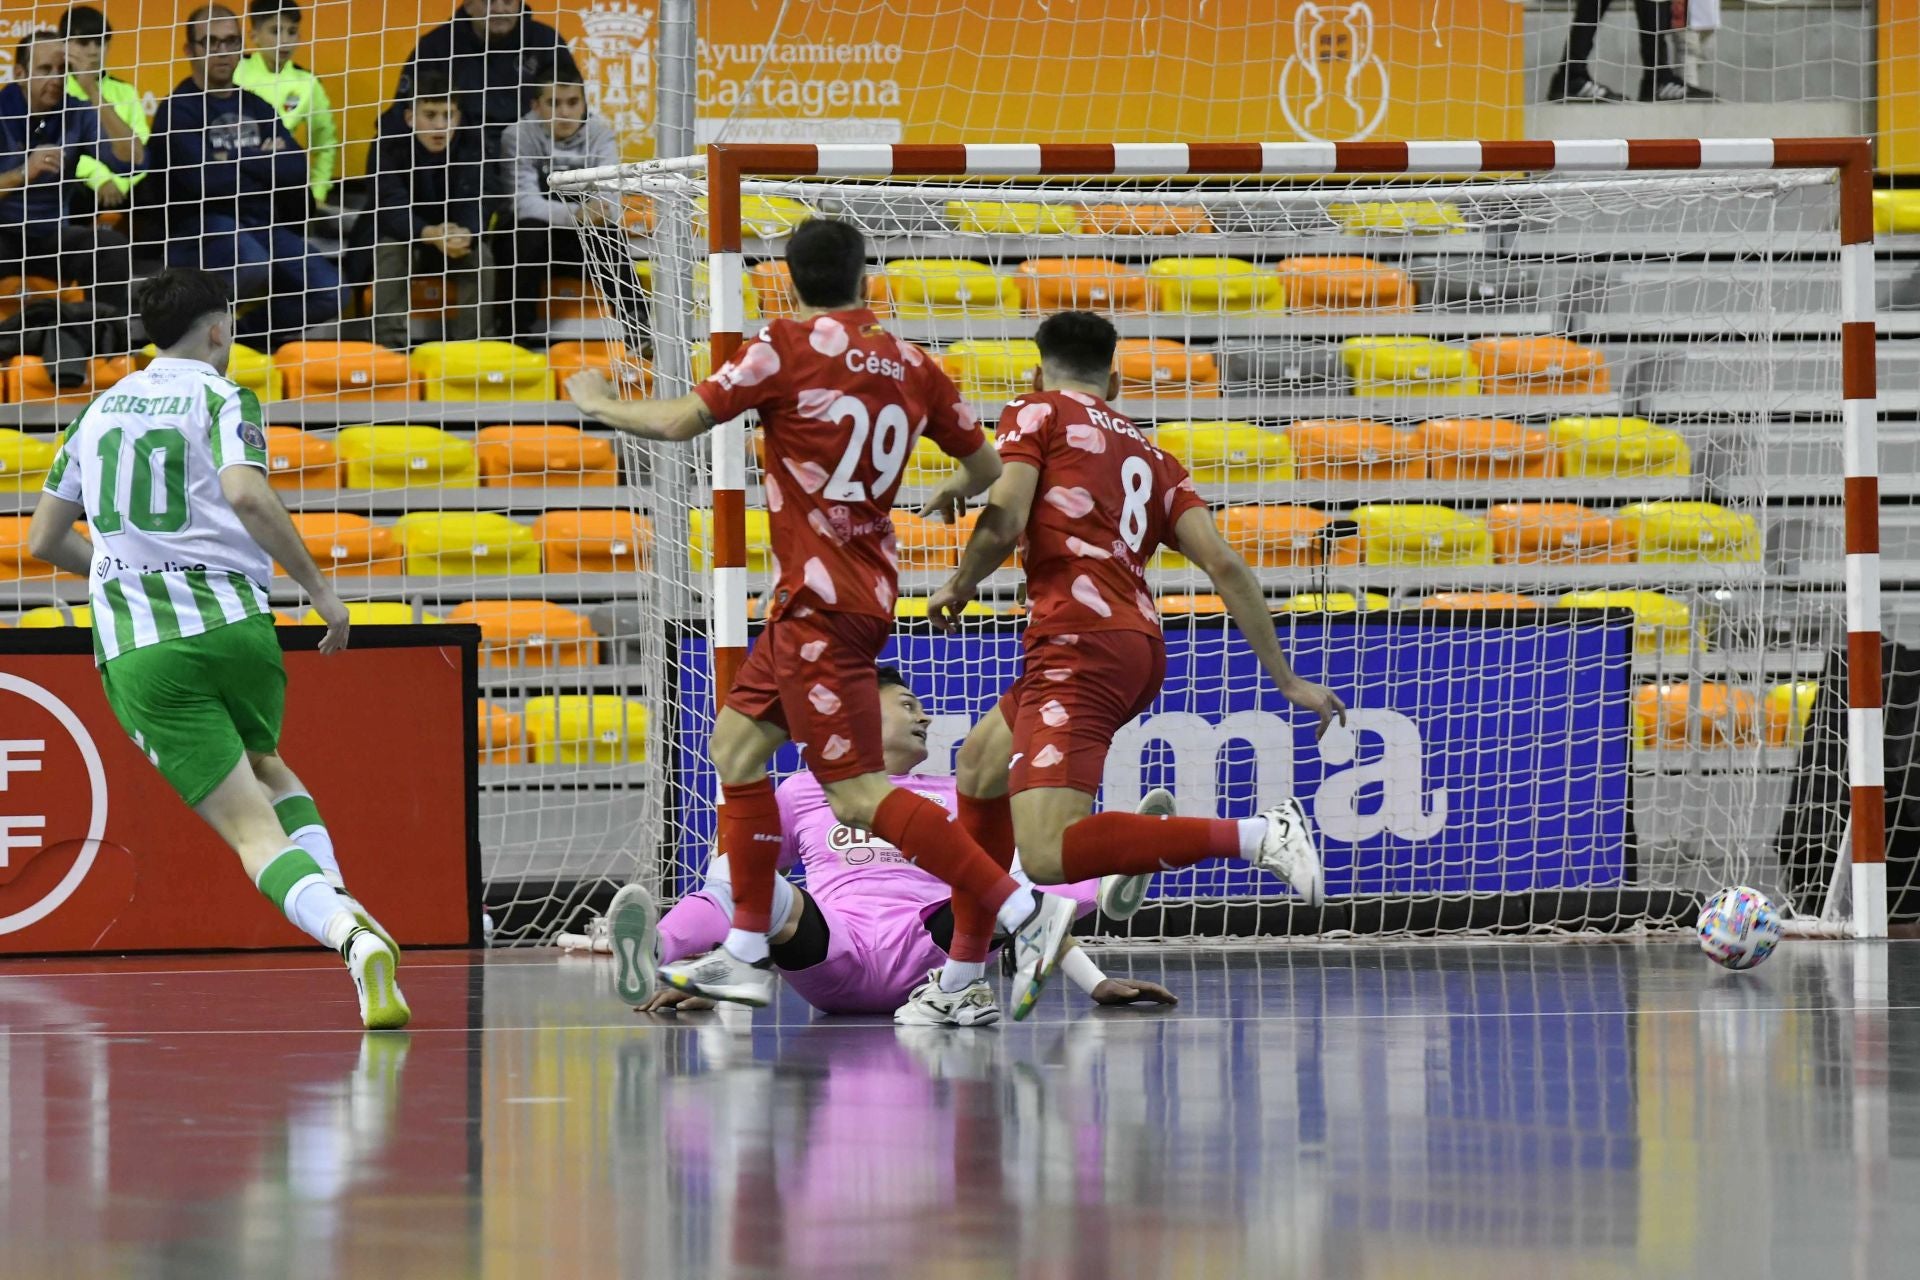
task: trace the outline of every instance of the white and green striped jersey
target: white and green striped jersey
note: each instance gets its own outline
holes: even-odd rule
[[[194,635],[269,612],[265,586],[272,578],[272,559],[250,536],[223,495],[218,474],[231,466],[268,467],[261,409],[255,395],[197,361],[161,357],[94,399],[69,426],[44,486],[47,492],[84,506],[95,550],[90,592],[96,659],[103,663],[129,650]]]

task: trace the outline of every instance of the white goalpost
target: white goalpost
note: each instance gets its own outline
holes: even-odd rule
[[[646,221],[596,228],[588,245],[601,295],[643,271],[656,393],[682,389],[795,304],[780,261],[784,234],[809,215],[853,220],[869,242],[871,307],[887,327],[938,355],[987,425],[1032,374],[1031,332],[1046,313],[1074,307],[1109,314],[1122,335],[1120,406],[1192,470],[1227,536],[1259,573],[1297,666],[1343,693],[1353,722],[1320,742],[1264,685],[1199,572],[1169,552],[1152,567],[1172,657],[1163,699],[1113,744],[1101,804],[1124,807],[1151,785],[1171,786],[1184,812],[1237,817],[1295,791],[1321,829],[1332,902],[1310,912],[1255,874],[1211,865],[1161,878],[1132,935],[1198,941],[1239,934],[1588,933],[1690,927],[1703,896],[1740,882],[1769,894],[1797,932],[1879,937],[1886,931],[1870,159],[1862,139],[1547,142],[714,145],[702,156],[554,175],[555,191],[646,203]],[[779,547],[768,546],[751,422],[719,426],[708,449],[627,444],[637,503],[658,534],[641,593],[640,681],[654,716],[636,875],[674,897],[696,885],[712,837],[713,780],[702,755],[715,701],[741,662]],[[965,533],[911,515],[944,463],[925,444],[910,457],[895,520],[903,567],[902,623],[891,654],[935,716],[933,772],[1018,671],[1021,574],[1010,566],[988,581],[981,616],[948,638],[912,615],[953,564]]]

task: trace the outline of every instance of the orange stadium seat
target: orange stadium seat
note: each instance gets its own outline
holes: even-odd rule
[[[1495,591],[1480,592],[1463,591],[1436,593],[1425,598],[1419,603],[1422,608],[1440,610],[1493,610],[1500,611],[1534,609],[1541,607],[1540,602],[1529,597],[1515,593]]]
[[[611,487],[618,483],[618,465],[613,442],[603,437],[589,435],[576,427],[560,425],[505,425],[482,428],[476,435],[476,454],[481,482],[488,487],[543,487],[550,486]]]
[[[13,276],[0,277],[0,320],[11,319],[25,307],[42,302],[83,303],[86,299],[85,290],[72,285],[63,286],[54,279],[33,275]]]
[[[31,521],[30,516],[0,516],[0,582],[29,578],[51,578],[55,572],[52,566],[33,558],[28,549],[28,532]]]
[[[597,639],[586,617],[571,609],[541,600],[479,600],[458,604],[446,614],[445,622],[476,624],[482,631],[481,664],[487,667],[540,667],[593,665],[597,660]]]
[[[518,713],[483,700],[478,703],[479,763],[493,765],[511,765],[524,763],[526,759],[523,720]]]
[[[953,527],[953,536],[957,546],[963,548],[971,537],[981,513],[981,508],[976,508],[961,515]],[[1009,553],[1002,566],[1018,566],[1021,562],[1017,548]]]
[[[596,573],[639,572],[649,565],[654,529],[649,519],[626,510],[558,510],[547,512],[534,521],[531,528],[542,549],[546,573]]]
[[[1411,432],[1369,420],[1307,420],[1294,423],[1287,429],[1299,480],[1403,480],[1425,478],[1425,461],[1418,438]]]
[[[547,363],[553,374],[553,399],[565,400],[565,381],[575,373],[591,369],[626,387],[629,394],[643,397],[651,394],[653,382],[651,365],[645,360],[629,354],[624,343],[604,340],[558,342],[547,349]]]
[[[1120,204],[1092,204],[1081,206],[1079,228],[1082,234],[1161,235],[1210,233],[1214,229],[1203,206],[1196,205]]]
[[[1226,541],[1250,563],[1265,566],[1316,565],[1321,564],[1324,552],[1322,535],[1331,519],[1312,507],[1272,504],[1232,506],[1220,512],[1216,520]]]
[[[799,302],[793,288],[790,270],[785,262],[777,260],[765,260],[746,270],[746,279],[757,298],[762,319],[792,318]]]
[[[548,321],[561,320],[604,319],[610,317],[610,311],[591,281],[585,278],[554,276],[550,281],[547,298],[538,305],[540,311]]]
[[[1436,419],[1422,423],[1415,431],[1430,477],[1439,480],[1473,480],[1543,478],[1557,474],[1551,434],[1513,422],[1478,419]]]
[[[1470,344],[1469,349],[1481,373],[1483,394],[1599,394],[1610,390],[1610,376],[1603,352],[1559,338],[1549,337],[1483,339]]]
[[[1716,682],[1702,682],[1698,692],[1698,719],[1693,716],[1693,691],[1688,682],[1642,685],[1636,693],[1635,704],[1639,744],[1644,747],[1745,747],[1757,744],[1760,729],[1759,704],[1753,691]]]
[[[1227,614],[1228,610],[1222,597],[1212,594],[1169,594],[1158,596],[1157,603],[1159,611],[1163,616],[1214,616]]]
[[[1634,544],[1610,517],[1577,504],[1556,502],[1495,504],[1487,510],[1486,522],[1493,538],[1497,562],[1518,564],[1629,563],[1634,559]]]
[[[1075,309],[1111,312],[1143,312],[1147,305],[1147,280],[1144,273],[1106,258],[1043,258],[1024,261],[1016,268],[1015,283],[1019,290],[1022,308],[1030,313]]]
[[[1394,313],[1412,310],[1416,294],[1407,271],[1386,266],[1361,256],[1290,257],[1279,264],[1279,275],[1285,290],[1285,303],[1289,312],[1306,314],[1359,311]]]
[[[351,341],[298,341],[285,344],[274,353],[275,364],[285,371],[285,393],[289,399],[308,398],[355,402],[404,401],[418,399],[418,387],[406,355],[374,343]]]
[[[1221,392],[1216,358],[1210,353],[1191,350],[1179,341],[1167,339],[1123,339],[1117,344],[1116,363],[1122,379],[1121,396],[1217,398]]]
[[[334,442],[323,436],[291,426],[268,426],[267,431],[268,474],[271,487],[283,490],[330,490],[339,487],[338,460]]]
[[[892,515],[899,564],[902,570],[915,569],[926,570],[951,568],[957,566],[961,545],[959,527],[903,510],[895,510]]]
[[[400,574],[403,570],[402,558],[393,528],[375,524],[366,517],[346,512],[298,512],[290,515],[307,549],[322,570],[332,574],[363,575]]]
[[[409,312],[411,319],[438,320],[444,316],[449,305],[444,278],[436,276],[423,276],[410,279],[409,296]],[[371,315],[373,311],[373,292],[370,286],[359,291],[361,315]]]
[[[132,357],[94,358],[88,362],[85,379],[76,388],[57,387],[47,366],[40,356],[14,356],[8,361],[0,378],[4,383],[4,400],[13,403],[53,403],[59,405],[83,405],[99,393],[109,388],[133,371]]]

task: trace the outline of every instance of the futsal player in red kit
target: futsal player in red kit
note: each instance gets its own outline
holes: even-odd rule
[[[986,491],[1001,474],[1000,461],[952,381],[929,355],[886,332],[863,302],[864,238],[850,222],[815,218],[795,228],[785,254],[800,305],[794,319],[775,319],[690,395],[663,401],[621,401],[603,376],[589,372],[570,379],[567,391],[587,414],[610,426],[654,440],[690,441],[721,422],[758,410],[765,444],[764,490],[779,569],[764,628],[718,715],[708,752],[720,779],[719,852],[729,859],[734,898],[733,926],[720,948],[661,968],[658,975],[676,990],[762,1007],[771,997],[768,929],[783,833],[767,764],[781,744],[795,739],[839,822],[871,832],[954,889],[955,899],[1012,935],[1015,959],[1045,979],[1074,915],[1073,901],[1021,887],[940,805],[890,782],[883,751],[876,661],[893,628],[897,573],[891,509],[906,464],[922,434],[961,463],[961,471],[928,505],[943,508]],[[610,912],[615,944],[647,953],[652,939],[625,939],[619,898]]]
[[[1148,707],[1161,689],[1167,658],[1157,609],[1144,568],[1160,545],[1178,550],[1205,571],[1270,679],[1289,702],[1318,716],[1321,732],[1346,710],[1333,691],[1295,675],[1280,648],[1266,601],[1253,574],[1220,535],[1208,507],[1179,462],[1153,446],[1136,426],[1107,402],[1117,391],[1114,326],[1091,312],[1063,312],[1043,321],[1036,335],[1041,358],[1032,393],[1015,399],[1003,411],[995,439],[1004,473],[994,485],[955,575],[929,600],[935,624],[950,627],[982,582],[1022,542],[1030,611],[1022,673],[997,706],[973,729],[958,755],[959,820],[982,846],[1004,863],[1017,845],[1023,868],[1039,885],[1174,869],[1217,856],[1234,857],[1276,875],[1310,905],[1324,900],[1321,865],[1306,814],[1292,797],[1250,819],[1178,818],[1167,814],[1091,812],[1114,734]],[[941,988],[969,980],[972,954],[983,958],[995,921],[975,904],[956,898],[952,975],[942,972]],[[1041,988],[1022,951],[1013,994],[1016,1019],[1029,1011]]]

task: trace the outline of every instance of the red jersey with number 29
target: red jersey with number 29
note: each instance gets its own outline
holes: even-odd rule
[[[1031,393],[1007,404],[995,436],[1003,464],[1026,463],[1040,472],[1023,548],[1031,615],[1025,634],[1031,638],[1092,631],[1133,630],[1160,635],[1159,614],[1145,579],[1145,564],[1162,544],[1178,549],[1173,527],[1187,510],[1207,507],[1181,463],[1153,446],[1130,420],[1099,399],[1077,391]]]
[[[695,391],[721,422],[758,409],[765,440],[764,486],[778,573],[769,619],[791,610],[808,609],[893,617],[898,581],[891,509],[906,464],[923,433],[953,458],[967,457],[985,444],[985,435],[947,374],[921,349],[886,332],[865,308],[772,322]]]

